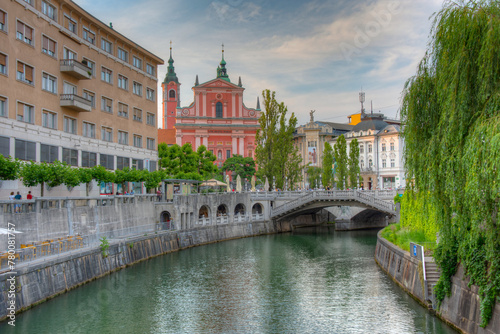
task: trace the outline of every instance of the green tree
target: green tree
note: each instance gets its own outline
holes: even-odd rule
[[[19,166],[20,167],[19,161],[15,160],[13,160],[9,157],[10,158],[5,158],[4,156],[0,154],[0,180],[16,180],[18,177]]]
[[[259,121],[260,129],[257,133],[256,140],[257,144],[256,151],[256,162],[259,168],[258,175],[260,179],[268,178],[271,183],[275,176],[277,188],[283,188],[286,178],[289,185],[293,185],[301,181],[301,158],[298,153],[298,149],[293,145],[293,135],[297,123],[297,119],[293,112],[287,122],[287,108],[282,101],[279,104],[275,98],[275,92],[266,89],[263,93],[263,103],[265,111],[261,113]]]
[[[198,168],[200,168],[200,160],[196,152],[192,148],[191,144],[184,144],[181,148],[179,145],[175,144],[169,147],[165,143],[159,144],[159,155],[160,165],[165,171],[168,177],[181,179],[185,177],[186,174],[191,173],[198,173]],[[196,179],[202,179],[201,175],[196,177]]]
[[[307,177],[309,184],[309,188],[314,188],[318,187],[321,183],[320,175],[322,171],[322,169],[318,167],[312,166],[308,166],[307,169]]]
[[[334,157],[333,150],[331,146],[328,142],[325,142],[325,146],[323,151],[322,164],[322,183],[325,188],[333,185],[333,169]]]
[[[115,180],[115,174],[104,167],[100,165],[99,165],[92,167],[92,171],[93,177],[96,181],[99,187],[102,183],[107,183],[114,182]]]
[[[149,172],[147,175],[146,180],[144,183],[145,188],[149,193],[149,190],[156,188],[160,185],[160,183],[165,177],[166,176],[165,171],[159,170],[155,170],[157,171]]]
[[[500,292],[500,230],[498,222],[500,173],[500,63],[498,52],[500,45],[500,3],[496,1],[477,1],[446,2],[443,8],[435,17],[428,49],[417,70],[417,74],[405,83],[401,113],[404,129],[405,148],[404,155],[407,172],[406,179],[413,180],[416,190],[427,195],[415,197],[414,201],[423,201],[422,207],[436,207],[435,219],[439,230],[440,241],[434,254],[441,269],[441,277],[435,289],[436,297],[440,302],[451,290],[451,278],[460,262],[464,266],[471,283],[478,285],[481,299],[481,326],[486,326]]]
[[[86,196],[89,196],[90,189],[90,185],[93,179],[93,173],[92,169],[88,168],[79,168],[78,171],[80,181],[86,185]]]
[[[41,197],[45,196],[44,195],[45,182],[46,183],[51,181],[53,177],[51,169],[47,163],[42,163],[38,164],[32,161],[21,164],[21,168],[20,175],[22,179],[23,184],[27,187],[35,187],[41,184]]]
[[[353,189],[357,188],[359,185],[359,177],[360,173],[359,160],[359,144],[357,139],[353,139],[349,145],[348,167],[349,167],[348,171],[350,184],[350,188]]]
[[[216,160],[216,156],[203,145],[200,145],[196,151],[197,159],[196,163],[197,165],[197,173],[201,175],[202,179],[206,180],[211,178],[218,173],[218,167],[214,163]]]
[[[347,146],[345,138],[343,134],[338,137],[338,138],[334,146],[334,156],[336,164],[336,168],[337,186],[338,189],[343,190],[348,184],[348,165]]]
[[[256,171],[255,168],[255,161],[250,157],[245,157],[236,154],[230,158],[225,161],[221,169],[221,170],[225,172],[229,171],[233,173],[233,177],[239,174],[243,181],[246,177],[249,181]]]

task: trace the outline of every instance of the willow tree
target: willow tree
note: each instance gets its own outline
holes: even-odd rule
[[[276,183],[276,187],[283,189],[286,179],[289,187],[301,181],[301,158],[298,152],[298,148],[294,145],[293,136],[297,123],[297,119],[293,112],[287,120],[287,108],[282,101],[280,104],[275,98],[275,92],[266,89],[263,93],[263,103],[265,111],[261,113],[259,121],[260,129],[257,133],[256,138],[257,147],[255,152],[256,156],[256,162],[259,169],[257,174],[263,180],[266,176],[271,183],[275,177]]]
[[[451,277],[456,271],[458,264],[462,264],[472,284],[478,285],[481,299],[481,326],[486,326],[492,314],[496,299],[500,294],[500,226],[498,219],[500,196],[500,56],[500,5],[498,1],[460,1],[445,3],[443,9],[435,16],[428,49],[418,68],[416,75],[410,78],[405,85],[401,114],[404,126],[403,134],[406,144],[404,154],[407,171],[407,180],[414,180],[415,190],[427,195],[418,197],[433,204],[438,210],[436,217],[440,239],[435,255],[442,273],[434,292],[440,302],[451,291]]]

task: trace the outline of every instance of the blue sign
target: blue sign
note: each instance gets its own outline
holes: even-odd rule
[[[413,254],[416,258],[417,254],[417,245],[413,245]]]

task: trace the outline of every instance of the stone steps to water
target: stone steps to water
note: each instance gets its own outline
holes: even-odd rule
[[[425,259],[425,269],[427,282],[427,286],[429,294],[430,295],[432,295],[432,290],[435,285],[439,279],[440,275],[440,271],[433,258],[429,258]]]

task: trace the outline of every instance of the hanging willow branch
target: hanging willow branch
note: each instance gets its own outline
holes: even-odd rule
[[[403,134],[406,146],[404,154],[407,168],[407,180],[413,180],[417,190],[431,195],[416,197],[429,202],[437,208],[437,221],[441,239],[436,252],[436,259],[441,268],[442,274],[434,292],[440,301],[450,292],[451,278],[459,263],[463,264],[471,284],[478,285],[481,298],[481,327],[487,325],[500,292],[500,227],[498,219],[500,188],[500,5],[498,1],[486,1],[470,1],[446,2],[442,10],[436,14],[426,55],[420,63],[416,75],[409,79],[405,85],[401,112],[404,128]]]

